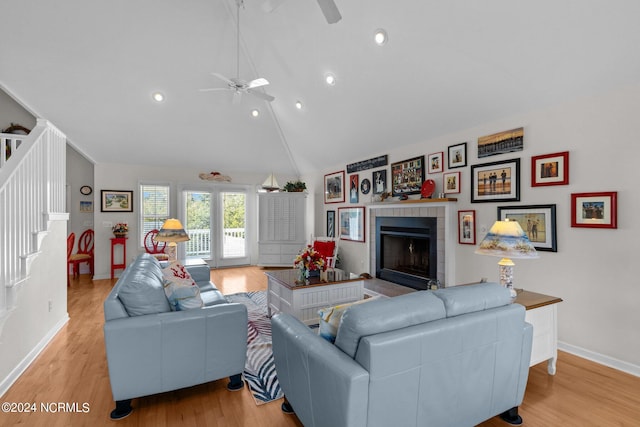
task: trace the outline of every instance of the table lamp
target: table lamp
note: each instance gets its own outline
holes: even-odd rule
[[[155,238],[156,241],[168,242],[167,249],[167,253],[169,258],[169,262],[177,261],[177,243],[190,240],[183,226],[179,220],[171,218],[165,221]]]
[[[517,294],[513,287],[513,268],[514,264],[511,258],[538,258],[537,252],[518,222],[507,220],[501,221],[496,221],[479,245],[475,253],[485,255],[497,256],[503,258],[498,262],[499,268],[500,280],[500,284],[510,290],[512,299],[515,300]]]

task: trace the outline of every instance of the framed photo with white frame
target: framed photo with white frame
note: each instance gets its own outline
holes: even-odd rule
[[[433,153],[428,155],[428,159],[427,163],[428,167],[428,173],[438,173],[443,172],[443,152]]]
[[[511,221],[517,221],[535,248],[540,251],[546,251],[557,252],[556,221],[556,204],[549,204],[547,205],[511,206],[502,206],[497,208],[498,219],[501,220],[509,219]]]
[[[461,184],[460,180],[461,174],[460,172],[447,172],[443,174],[443,192],[446,194],[457,193],[461,193]]]
[[[340,239],[345,240],[349,240],[361,242],[365,241],[365,207],[338,207],[339,235]]]
[[[458,243],[463,244],[475,245],[476,241],[475,210],[459,210],[458,213]]]

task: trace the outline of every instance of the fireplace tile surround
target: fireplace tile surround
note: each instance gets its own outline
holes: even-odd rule
[[[382,203],[369,205],[368,220],[369,224],[367,233],[369,245],[368,251],[370,272],[374,276],[376,269],[376,217],[435,217],[437,221],[437,279],[446,286],[453,286],[455,282],[455,270],[454,266],[455,256],[455,233],[457,233],[457,227],[452,217],[453,213],[452,202],[438,202],[426,203],[422,206],[403,206],[402,203],[386,204]]]

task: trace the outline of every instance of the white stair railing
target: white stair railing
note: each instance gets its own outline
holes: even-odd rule
[[[66,136],[54,126],[45,120],[38,119],[36,127],[27,136],[4,134],[0,134],[0,141],[2,149],[0,164],[0,317],[14,306],[15,292],[18,286],[28,278],[30,265],[39,252],[41,242],[48,229],[50,220],[56,219],[60,215],[65,219],[66,143]],[[5,150],[10,147],[10,156]]]

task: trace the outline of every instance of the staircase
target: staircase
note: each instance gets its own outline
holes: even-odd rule
[[[28,279],[31,264],[38,255],[42,241],[49,228],[50,220],[68,220],[65,204],[66,160],[66,136],[54,126],[45,120],[38,119],[36,127],[27,135],[0,134],[0,322],[15,306],[16,293],[21,284]]]

